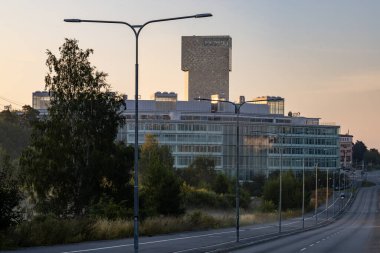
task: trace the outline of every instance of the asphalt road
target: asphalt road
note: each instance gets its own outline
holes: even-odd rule
[[[359,192],[354,203],[340,219],[326,226],[312,230],[284,237],[244,248],[237,252],[332,252],[336,253],[343,252],[380,252],[380,215],[379,211],[380,195],[379,186],[368,188],[362,188]],[[263,240],[279,235],[278,222],[273,224],[257,225],[241,227],[240,233],[241,239],[239,244],[235,243],[235,229],[231,228],[196,232],[192,232],[150,237],[141,237],[139,252],[152,252],[156,253],[167,252],[206,252],[225,249],[229,252],[236,246],[242,246],[253,241]],[[133,238],[118,240],[100,241],[42,247],[34,247],[5,252],[22,253],[80,253],[84,252],[105,253],[133,252]],[[282,234],[302,228],[302,220],[298,218],[282,222]],[[330,216],[333,212],[331,207],[328,216],[324,213],[318,214],[318,223],[323,224],[327,221],[335,220]],[[306,214],[305,227],[314,226],[316,221],[314,214]],[[370,175],[367,179],[380,182],[379,173]],[[334,208],[338,211],[340,204]]]
[[[361,189],[358,194],[355,201],[345,215],[335,222],[327,226],[320,228],[289,236],[244,248],[243,249],[234,251],[239,253],[248,252],[279,252],[283,253],[292,252],[296,252],[313,253],[318,252],[353,253],[380,252],[380,183],[379,173],[372,173],[368,178],[370,181],[377,182],[377,186]]]

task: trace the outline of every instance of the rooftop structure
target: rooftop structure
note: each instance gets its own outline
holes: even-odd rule
[[[50,105],[50,97],[49,92],[45,91],[37,91],[32,93],[32,107],[37,110],[47,110],[47,109]]]
[[[271,114],[277,114],[284,115],[284,100],[282,97],[274,96],[263,96],[253,99],[253,100],[255,104],[265,104],[269,105],[269,109]]]
[[[229,72],[232,68],[231,58],[232,40],[230,36],[182,36],[182,70],[185,71],[185,96],[188,101],[198,97],[205,98],[209,98],[213,95],[217,94],[220,98],[229,99]]]

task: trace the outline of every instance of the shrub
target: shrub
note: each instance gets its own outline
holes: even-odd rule
[[[221,194],[219,195],[212,191],[203,188],[199,189],[183,184],[181,189],[184,201],[186,207],[195,207],[200,208],[204,207],[213,208],[230,208],[234,206],[234,195],[230,194]]]
[[[99,202],[91,206],[90,205],[89,213],[90,217],[97,218],[106,218],[111,220],[115,220],[117,219],[131,217],[132,215],[132,211],[127,209],[125,201],[123,201],[118,204],[114,202],[112,198],[105,197],[100,198]]]
[[[259,209],[260,209],[261,212],[272,212],[276,210],[276,206],[275,205],[272,201],[268,200],[264,200],[261,205]]]
[[[215,228],[219,227],[220,226],[220,222],[216,219],[209,215],[202,213],[204,212],[198,211],[196,211],[186,216],[186,220],[191,226],[196,228],[196,229]]]
[[[93,239],[100,240],[109,239],[113,239],[125,237],[132,237],[133,235],[133,221],[131,220],[119,219],[114,220],[102,219],[97,219],[92,225],[92,234]]]
[[[70,243],[83,241],[92,239],[92,223],[90,219],[83,218],[81,219],[68,219],[62,220],[52,215],[47,215],[45,216],[39,216],[28,222],[24,222],[17,226],[10,232],[10,236],[12,239],[14,244],[20,246],[29,246],[46,245],[62,243]]]

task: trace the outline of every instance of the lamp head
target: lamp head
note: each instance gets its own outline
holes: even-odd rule
[[[64,19],[64,22],[70,22],[77,23],[81,22],[81,19]]]
[[[203,13],[201,14],[197,14],[193,17],[198,18],[210,17],[214,16],[210,13]]]

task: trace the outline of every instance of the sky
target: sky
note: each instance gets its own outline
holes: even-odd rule
[[[266,95],[285,97],[285,111],[300,112],[302,116],[321,118],[322,123],[341,125],[341,134],[349,132],[357,140],[361,140],[370,148],[380,149],[379,118],[380,99],[380,1],[374,0],[175,0],[0,0],[0,108],[12,101],[14,110],[25,104],[31,104],[32,92],[44,89],[44,78],[48,70],[45,64],[47,49],[58,55],[58,49],[64,42],[64,38],[76,38],[83,49],[90,48],[95,50],[90,60],[98,69],[109,74],[108,80],[114,91],[125,94],[132,98],[134,94],[134,61],[135,45],[133,33],[127,26],[117,25],[63,22],[63,18],[74,18],[124,21],[136,25],[155,19],[183,16],[209,12],[213,14],[212,18],[192,19],[152,24],[145,27],[140,36],[139,48],[140,74],[140,96],[148,100],[155,91],[173,91],[179,94],[179,99],[184,99],[184,74],[181,70],[181,36],[198,35],[228,35],[232,37],[232,70],[230,74],[230,100],[237,100],[241,94],[248,99]]]

